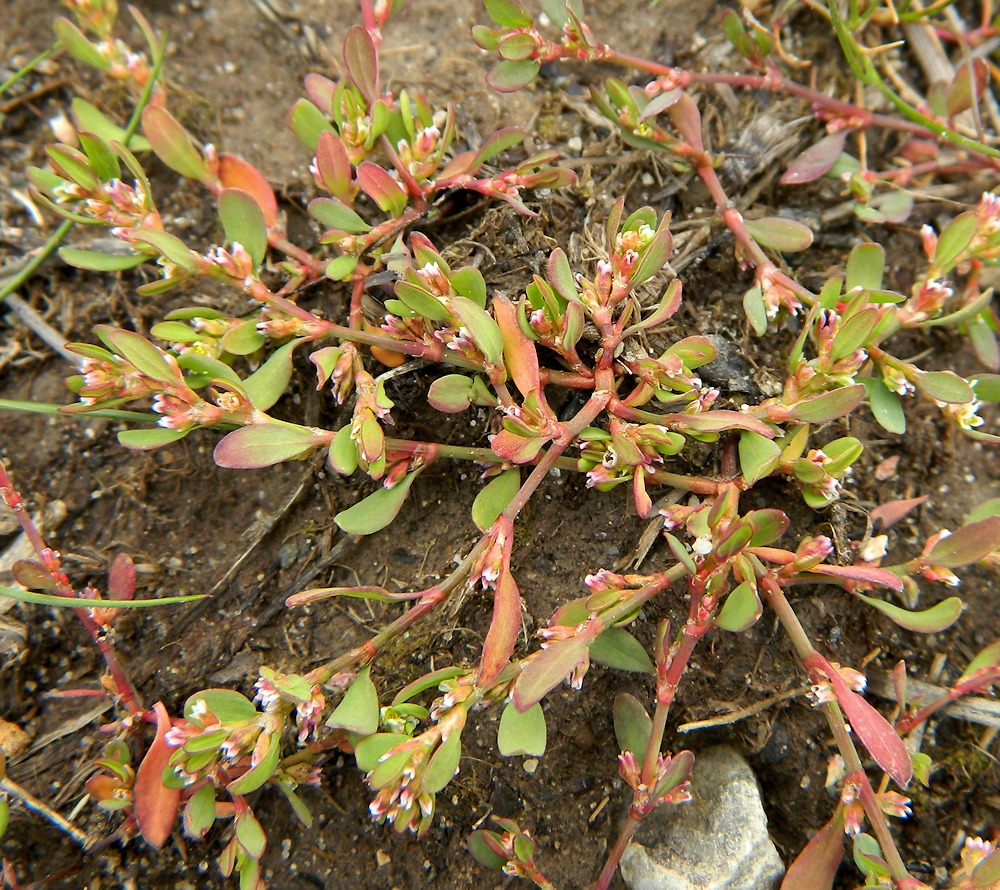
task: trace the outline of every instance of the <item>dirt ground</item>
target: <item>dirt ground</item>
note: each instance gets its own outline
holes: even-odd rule
[[[259,665],[304,671],[358,644],[395,614],[392,608],[333,605],[287,610],[284,598],[302,588],[353,581],[419,588],[445,572],[476,538],[467,514],[477,487],[466,484],[470,469],[441,462],[424,475],[392,529],[355,544],[343,540],[331,517],[357,498],[359,489],[311,461],[252,472],[221,471],[210,459],[217,436],[208,432],[152,454],[123,451],[111,421],[3,413],[0,454],[32,505],[64,501],[68,517],[51,537],[77,584],[100,580],[117,552],[134,557],[145,596],[211,592],[200,604],[131,616],[118,627],[117,646],[148,704],[162,699],[173,712],[198,688],[228,685],[249,694]],[[615,838],[626,795],[617,773],[610,704],[618,690],[649,698],[649,681],[595,666],[580,693],[560,688],[547,699],[549,747],[534,773],[495,752],[496,714],[490,710],[469,727],[461,772],[441,797],[433,829],[420,842],[370,822],[368,791],[350,756],[327,763],[324,787],[304,792],[317,824],[305,831],[276,794],[264,793],[254,807],[271,840],[263,865],[273,888],[508,887],[508,879],[480,868],[465,849],[467,834],[491,815],[516,818],[540,842],[539,866],[559,888],[582,888],[593,880]],[[473,143],[500,125],[518,123],[536,130],[536,144],[563,147],[580,176],[580,187],[550,200],[540,221],[521,220],[506,209],[476,205],[462,220],[427,234],[480,265],[489,284],[517,292],[540,258],[625,193],[631,208],[650,202],[680,222],[709,216],[653,157],[628,148],[576,111],[592,73],[565,66],[525,93],[499,98],[482,81],[489,62],[467,37],[471,24],[487,20],[475,3],[418,0],[389,27],[382,58],[387,79],[459,108],[463,138]],[[143,1],[136,4],[173,43],[167,65],[173,110],[201,140],[246,156],[271,179],[294,229],[309,191],[306,155],[283,124],[309,70],[337,76],[340,40],[359,15],[341,0],[274,3],[272,16],[244,0]],[[831,813],[836,800],[823,786],[832,746],[822,716],[799,694],[732,724],[678,735],[676,726],[736,710],[803,685],[790,645],[767,616],[744,635],[713,635],[698,655],[671,714],[668,747],[699,749],[723,740],[743,750],[761,781],[772,835],[787,862]],[[79,802],[110,711],[93,698],[56,698],[53,691],[96,685],[99,661],[73,616],[35,606],[10,612],[29,626],[27,657],[0,672],[0,716],[23,727],[33,740],[26,754],[9,765],[9,777],[95,835],[110,834],[115,821]],[[751,497],[786,506],[799,529],[859,540],[870,507],[895,498],[931,495],[894,538],[902,556],[940,527],[954,528],[979,500],[1000,495],[1000,455],[941,426],[927,408],[903,437],[888,435],[861,411],[837,424],[837,435],[855,434],[869,446],[840,509],[811,515],[782,484],[757,486]],[[528,608],[528,632],[561,602],[581,594],[583,575],[628,557],[643,531],[622,490],[600,496],[567,475],[549,480],[520,523],[515,572]],[[810,634],[830,660],[886,672],[902,657],[925,680],[937,656],[947,658],[943,678],[954,677],[973,654],[1000,635],[995,574],[975,569],[962,582],[968,615],[947,632],[927,637],[910,635],[833,589],[801,589],[793,604]],[[936,765],[931,790],[914,789],[915,815],[899,827],[900,843],[915,875],[938,884],[965,834],[992,835],[1000,822],[1000,779],[995,741],[981,727],[943,718],[933,723],[924,745]],[[26,191],[25,165],[40,163],[51,120],[75,93],[112,108],[123,99],[65,59],[54,59],[8,99],[0,140],[0,266],[40,244],[46,237],[16,195]],[[93,324],[110,322],[145,330],[186,297],[137,298],[134,277],[85,275],[52,262],[21,294],[70,340],[91,341]],[[732,264],[730,240],[684,269],[685,302],[674,333],[720,333],[739,345],[760,383],[778,379],[793,330],[758,342],[747,338],[740,301],[747,285]],[[49,887],[206,888],[227,886],[213,863],[225,839],[217,829],[199,846],[176,837],[159,855],[139,842],[108,850]],[[718,35],[719,7],[666,0],[652,12],[612,0],[591,21],[602,37],[627,52],[670,62]],[[394,689],[437,664],[475,658],[491,616],[489,599],[472,593],[447,606],[447,620],[417,630],[377,664],[376,681]],[[0,326],[0,397],[65,403],[67,366],[9,316]],[[920,222],[935,220],[931,204],[902,227],[864,228],[848,215],[823,229],[802,280],[813,286],[851,243],[867,237],[884,242],[889,254],[888,285],[903,290],[912,281]],[[2,851],[22,884],[81,864],[81,852],[64,835],[16,805]],[[6,0],[0,64],[12,70],[49,44],[55,1]],[[179,231],[211,241],[215,215],[202,193],[161,170],[160,191]],[[717,146],[733,140],[765,98],[709,92],[701,100]],[[830,185],[794,191],[774,186],[776,170],[764,170],[758,205],[773,208],[839,200]],[[335,426],[335,407],[314,392],[305,373],[288,414]],[[934,333],[912,344],[926,367],[951,367],[963,345],[953,336]],[[399,435],[441,436],[441,417],[425,407],[400,414]],[[418,402],[430,379],[421,373],[395,381],[389,395],[398,405]],[[646,641],[663,614],[681,615],[682,603],[657,601],[635,628]],[[804,57],[833,59],[834,47],[821,36],[797,48]],[[655,571],[669,560],[661,544],[643,567]],[[785,121],[808,113],[800,105],[771,109]],[[219,292],[218,308],[240,312],[240,298]],[[891,458],[899,463],[878,482],[873,469]],[[923,606],[947,595],[925,584]],[[696,454],[711,470],[714,451]],[[317,299],[342,300],[333,287]],[[847,865],[839,886],[854,886]]]

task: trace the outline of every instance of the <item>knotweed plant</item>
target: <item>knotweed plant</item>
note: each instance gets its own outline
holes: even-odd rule
[[[346,535],[372,535],[393,523],[418,476],[439,459],[474,463],[484,482],[471,511],[479,538],[445,579],[423,590],[395,592],[374,584],[310,589],[290,597],[289,608],[345,596],[400,605],[399,616],[364,644],[304,674],[262,669],[253,690],[195,690],[176,714],[161,702],[144,709],[114,660],[107,661],[124,715],[88,789],[103,807],[122,813],[127,830],[160,847],[177,827],[198,840],[220,819],[233,825],[219,865],[246,887],[263,887],[260,862],[268,840],[251,807],[255,791],[276,787],[306,826],[313,819],[298,789],[322,781],[321,766],[335,752],[352,752],[372,791],[372,818],[421,835],[433,824],[436,799],[462,767],[463,730],[487,708],[499,708],[499,755],[542,755],[547,733],[542,701],[564,683],[580,690],[592,662],[651,675],[655,692],[648,706],[628,693],[613,702],[620,774],[632,796],[629,812],[596,886],[606,888],[639,822],[657,807],[689,801],[694,754],[664,746],[668,714],[702,638],[747,630],[769,609],[787,633],[842,757],[840,800],[832,816],[788,870],[787,889],[830,887],[848,835],[867,886],[915,889],[887,822],[910,812],[906,786],[929,779],[931,762],[902,739],[946,702],[907,707],[905,666],[898,669],[895,725],[863,698],[864,673],[826,658],[808,637],[787,598],[801,585],[833,585],[908,630],[937,633],[957,621],[964,605],[955,595],[918,609],[921,581],[957,585],[956,568],[1000,561],[1000,503],[988,502],[953,531],[941,530],[900,563],[886,564],[890,529],[923,499],[881,505],[873,518],[883,527],[838,556],[829,537],[804,534],[778,506],[748,507],[746,494],[767,479],[784,480],[816,511],[835,503],[866,445],[832,422],[865,408],[888,433],[904,434],[911,405],[923,402],[964,435],[995,446],[981,410],[1000,400],[1000,376],[925,369],[908,354],[906,333],[942,327],[967,338],[987,372],[998,369],[997,322],[982,272],[1000,261],[1000,198],[989,192],[922,237],[924,255],[906,294],[885,286],[885,250],[874,241],[856,245],[815,293],[798,281],[782,255],[810,249],[813,233],[801,222],[781,217],[745,218],[727,194],[717,171],[723,158],[706,147],[696,90],[713,82],[769,90],[806,102],[828,131],[789,164],[786,186],[838,177],[857,217],[870,224],[905,220],[913,210],[914,177],[998,170],[997,149],[960,133],[953,118],[979,103],[982,81],[960,74],[937,107],[883,116],[798,83],[783,72],[780,32],[728,14],[722,28],[748,66],[744,74],[701,72],[635,59],[599,42],[577,3],[548,2],[538,19],[513,0],[487,0],[492,26],[477,26],[474,40],[501,57],[488,79],[500,91],[524,88],[548,61],[613,62],[650,78],[644,86],[610,78],[591,98],[627,143],[658,153],[678,173],[699,176],[735,243],[734,265],[747,274],[743,302],[750,330],[762,336],[789,325],[798,330],[775,393],[737,407],[699,376],[718,355],[712,339],[679,328],[684,285],[668,267],[674,247],[670,215],[617,200],[607,214],[599,258],[579,264],[557,246],[521,293],[504,293],[413,226],[446,212],[443,197],[464,190],[532,215],[550,191],[576,183],[553,149],[525,154],[521,128],[500,129],[476,147],[463,146],[454,108],[434,109],[419,95],[385,89],[380,78],[380,34],[398,5],[362,2],[362,23],[343,37],[343,79],[310,74],[288,121],[308,154],[316,196],[307,206],[319,237],[308,247],[290,241],[271,185],[249,162],[193,139],[172,114],[159,75],[163,44],[143,23],[151,62],[111,40],[94,4],[74,4],[79,23],[58,20],[58,38],[75,59],[131,82],[140,98],[133,126],[120,127],[91,105],[73,105],[80,144],[49,146],[47,166],[29,171],[38,199],[71,222],[107,227],[122,252],[61,251],[69,263],[97,273],[158,266],[142,294],[192,290],[206,280],[232,288],[248,301],[239,316],[196,305],[167,314],[146,335],[99,325],[95,343],[73,344],[83,370],[69,381],[78,398],[66,414],[116,411],[140,424],[118,433],[122,446],[149,451],[207,428],[220,467],[248,471],[321,453],[336,474],[369,476],[375,491],[333,518]],[[582,473],[595,494],[627,488],[634,513],[655,523],[670,565],[659,572],[623,574],[593,565],[579,597],[559,605],[527,652],[518,649],[523,600],[511,567],[519,514],[553,471]],[[478,660],[443,666],[408,683],[372,680],[382,652],[414,625],[436,621],[446,599],[469,585],[492,597],[492,618]],[[391,427],[409,406],[393,404],[386,386],[388,373],[412,357],[433,369],[426,402],[448,416],[485,408],[492,422],[478,445],[394,437]],[[195,246],[168,229],[146,170],[158,163],[203,186],[215,199],[225,243]],[[479,861],[548,888],[543,853],[521,825],[499,819],[469,839]],[[862,48],[867,30],[891,26],[880,6],[842,16],[832,1],[827,13],[858,80],[892,93]],[[330,429],[271,414],[294,380],[296,355],[307,358],[317,386],[340,408]],[[1000,677],[1000,647],[994,643],[969,664],[947,699],[986,689]],[[39,559],[17,576],[23,588],[75,598],[39,540]],[[899,166],[873,173],[864,158],[864,135],[874,127],[900,134]],[[683,604],[683,620],[660,622],[649,652],[627,629],[652,602]],[[988,843],[963,853],[962,886],[988,886],[1000,860]],[[328,318],[302,298],[317,284],[346,291],[344,318]],[[74,604],[98,643],[116,608]],[[717,472],[693,474],[685,469],[693,447],[715,449]],[[559,389],[580,394],[569,417],[554,408]],[[921,17],[915,6],[896,4],[895,15]],[[368,292],[389,286],[384,303]]]

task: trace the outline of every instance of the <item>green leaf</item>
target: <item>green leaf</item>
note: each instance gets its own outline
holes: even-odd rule
[[[366,736],[374,734],[378,730],[380,712],[377,691],[370,677],[370,666],[365,666],[359,671],[355,680],[347,690],[343,698],[325,724],[330,728],[340,728]]]
[[[739,450],[740,466],[744,477],[749,484],[753,484],[769,475],[776,468],[781,452],[781,447],[772,440],[753,432],[747,431],[740,432]]]
[[[77,129],[83,133],[91,133],[107,144],[113,142],[124,143],[126,134],[125,129],[117,125],[101,111],[89,102],[79,96],[72,100],[71,111]],[[130,148],[134,151],[150,151],[151,145],[143,136],[133,135],[129,143]],[[120,176],[117,171],[109,175],[100,174],[105,181]]]
[[[156,381],[166,383],[176,383],[178,375],[168,362],[162,350],[137,333],[100,324],[95,329],[99,336],[107,345],[133,365],[137,370]]]
[[[495,22],[502,27],[510,29],[519,28],[531,28],[534,22],[531,15],[515,0],[485,0],[486,11]]]
[[[328,264],[324,274],[332,280],[341,281],[347,281],[351,279],[359,261],[358,257],[347,255],[341,255],[331,260]]]
[[[454,730],[449,736],[438,748],[431,757],[423,777],[423,789],[425,793],[435,794],[444,788],[458,771],[461,757],[461,733]]]
[[[780,252],[798,252],[808,249],[813,241],[813,233],[807,226],[795,220],[782,217],[765,217],[754,220],[746,220],[745,224],[752,237],[761,245]]]
[[[487,291],[485,281],[481,272],[473,267],[466,266],[459,269],[449,276],[450,284],[458,294],[468,298],[481,307],[485,309],[487,298]]]
[[[921,372],[914,376],[913,383],[922,394],[937,401],[946,403],[961,404],[972,402],[975,398],[975,394],[972,388],[966,380],[951,371]]]
[[[428,403],[437,410],[449,414],[459,413],[466,410],[472,402],[473,394],[473,379],[461,374],[452,374],[439,378],[432,383],[428,391]]]
[[[206,707],[223,725],[253,720],[258,717],[259,713],[251,701],[241,694],[226,688],[208,688],[192,695],[186,700],[183,710],[185,719],[200,724],[195,715],[196,702],[202,701]]]
[[[862,381],[866,387],[870,407],[877,422],[886,430],[900,435],[906,431],[906,417],[899,396],[885,386],[882,380],[877,378],[866,378]]]
[[[342,231],[352,234],[366,233],[371,230],[370,226],[352,209],[336,198],[317,198],[309,203],[308,210],[309,215],[330,229]]]
[[[468,843],[469,851],[480,864],[489,869],[496,871],[501,871],[509,860],[495,852],[493,848],[488,845],[485,838],[489,837],[499,845],[498,834],[481,829],[475,831],[470,835]]]
[[[824,423],[851,412],[862,402],[866,394],[864,385],[858,384],[823,393],[818,396],[807,398],[789,408],[789,419],[799,422],[810,423]]]
[[[181,239],[165,231],[147,228],[128,229],[129,241],[148,245],[161,254],[170,262],[187,272],[197,272],[199,268],[199,257],[185,245]],[[173,287],[175,282],[171,281],[153,283]]]
[[[359,742],[355,748],[355,757],[359,769],[366,773],[370,773],[387,753],[400,742],[406,741],[408,737],[399,733],[379,733],[367,737]]]
[[[75,59],[100,71],[108,71],[111,66],[110,60],[104,57],[99,51],[74,24],[60,15],[52,23],[53,30],[59,42]]]
[[[516,92],[531,83],[535,78],[540,68],[540,63],[536,60],[527,60],[515,61],[505,60],[497,64],[489,73],[487,77],[487,83],[494,89],[501,93]]]
[[[972,659],[963,672],[958,682],[965,680],[971,677],[981,669],[993,667],[1000,664],[1000,640],[997,640],[987,646],[982,650]]]
[[[333,135],[337,135],[333,127],[319,108],[307,99],[300,99],[295,104],[289,114],[289,125],[295,135],[306,148],[315,153],[322,133],[329,132]]]
[[[202,838],[214,823],[216,816],[216,802],[214,785],[207,783],[192,794],[184,808],[183,815],[183,825],[184,833],[189,837],[196,839]]]
[[[629,633],[622,627],[611,627],[601,633],[590,647],[590,658],[595,662],[616,669],[644,673],[653,673],[654,669],[652,661],[643,646]]]
[[[951,597],[930,608],[920,611],[911,611],[881,600],[858,593],[854,593],[858,598],[889,617],[896,624],[908,630],[925,633],[934,633],[942,631],[951,626],[959,617],[964,608],[962,600],[957,597]]]
[[[220,342],[224,350],[234,355],[244,356],[253,354],[262,348],[267,342],[265,337],[258,332],[255,319],[250,319],[231,328],[222,338]],[[263,410],[267,409],[263,406],[257,406]],[[156,332],[155,327],[151,333]]]
[[[500,754],[506,757],[522,755],[537,756],[544,754],[546,747],[546,724],[541,704],[537,703],[522,713],[517,711],[512,702],[508,703],[503,712],[499,723],[497,741]]]
[[[229,433],[215,446],[214,459],[217,465],[224,468],[241,469],[261,468],[304,456],[316,446],[325,443],[325,434],[315,430],[293,424],[273,420],[265,423],[252,424]]]
[[[837,361],[850,355],[858,349],[868,343],[879,321],[879,310],[873,307],[868,307],[853,315],[843,323],[835,336],[830,353],[831,361]]]
[[[157,427],[152,429],[121,430],[117,435],[117,439],[123,447],[133,450],[153,450],[173,443],[185,437],[190,430],[184,429],[180,430]]]
[[[278,349],[267,359],[261,367],[242,382],[244,392],[254,407],[260,411],[265,411],[275,404],[288,388],[292,373],[293,351],[303,340],[296,339],[289,342]]]
[[[519,490],[521,484],[520,471],[515,467],[502,472],[491,480],[478,494],[473,504],[472,511],[472,518],[479,529],[484,532],[489,529],[514,498]]]
[[[744,631],[756,623],[762,612],[760,601],[756,589],[756,585],[749,581],[744,581],[728,594],[715,621],[716,625],[724,630],[735,633]]]
[[[251,859],[257,860],[262,856],[266,845],[266,835],[261,825],[250,811],[246,810],[237,814],[234,821],[236,838]],[[231,792],[232,786],[233,782],[229,787]]]
[[[153,151],[168,167],[187,178],[207,183],[212,181],[213,177],[200,153],[183,127],[163,105],[149,105],[143,110],[142,117],[143,132],[150,143]]]
[[[758,336],[763,336],[768,330],[768,319],[762,290],[759,286],[755,285],[746,292],[743,299],[744,310],[749,323],[754,332]]]
[[[613,711],[614,730],[620,751],[630,751],[639,761],[644,755],[648,745],[652,722],[645,709],[636,697],[628,693],[618,693],[614,700]]]
[[[402,279],[396,283],[394,291],[397,297],[410,311],[419,316],[435,322],[445,323],[450,321],[451,316],[447,308],[433,295],[422,288]]]
[[[349,424],[338,430],[331,442],[328,456],[331,467],[337,472],[346,476],[353,474],[358,465],[357,447],[351,435],[351,425]]]
[[[953,218],[939,236],[934,255],[934,264],[943,272],[949,271],[970,244],[979,227],[978,217],[974,211],[968,211]]]
[[[280,732],[275,732],[270,737],[268,747],[266,752],[258,764],[227,786],[227,792],[231,795],[245,795],[263,786],[271,777],[277,768],[280,757]]]
[[[450,300],[453,309],[469,332],[476,345],[491,365],[500,366],[503,362],[503,339],[496,321],[481,307],[468,297],[458,296]]]
[[[206,595],[195,595],[164,597],[145,600],[126,600],[86,599],[38,593],[17,588],[0,586],[0,597],[5,597],[21,602],[28,602],[40,605],[77,609],[86,608],[146,608],[155,606],[174,605],[201,600]]]
[[[848,292],[856,288],[871,290],[879,290],[882,286],[882,281],[885,263],[885,251],[881,245],[873,243],[857,244],[852,250],[847,263],[845,288]]]
[[[126,270],[148,261],[151,257],[141,254],[111,254],[72,248],[59,248],[59,257],[68,265],[89,271],[114,272]]]
[[[263,262],[267,246],[268,230],[263,211],[256,199],[247,192],[236,188],[224,188],[220,194],[218,200],[218,210],[227,239],[232,244],[240,244],[247,250],[256,269]]]
[[[379,488],[375,492],[346,510],[335,515],[334,520],[341,529],[350,535],[367,535],[372,534],[388,526],[398,514],[408,494],[410,487],[418,474],[410,473],[392,488]]]

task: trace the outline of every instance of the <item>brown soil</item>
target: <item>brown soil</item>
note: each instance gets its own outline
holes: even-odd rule
[[[476,538],[467,513],[476,489],[468,468],[439,464],[421,477],[405,510],[390,530],[354,545],[343,540],[331,518],[362,490],[312,463],[291,463],[256,473],[220,470],[210,459],[217,435],[194,435],[159,453],[128,453],[117,444],[113,422],[5,412],[0,444],[15,481],[33,505],[65,501],[69,517],[52,537],[77,585],[101,581],[115,553],[129,553],[139,566],[144,596],[211,592],[197,605],[131,615],[118,626],[116,644],[148,704],[162,699],[173,712],[198,688],[229,685],[249,694],[259,665],[302,671],[358,644],[397,613],[395,608],[332,604],[289,610],[282,603],[295,590],[356,579],[416,590],[440,575]],[[594,667],[580,693],[560,688],[547,699],[549,747],[533,775],[495,752],[496,713],[488,710],[467,729],[461,773],[441,797],[433,828],[421,842],[376,825],[367,816],[369,792],[349,756],[328,762],[323,788],[304,792],[317,824],[303,830],[278,795],[265,791],[254,804],[270,840],[264,866],[272,888],[506,887],[508,879],[480,868],[464,849],[468,832],[492,815],[517,818],[539,840],[539,866],[559,888],[582,888],[592,881],[616,833],[626,793],[617,773],[609,703],[623,689],[649,701],[649,681]],[[538,146],[582,137],[581,187],[546,204],[541,224],[483,205],[432,237],[481,262],[489,284],[516,293],[541,255],[599,219],[616,196],[673,209],[677,221],[706,217],[706,209],[673,196],[672,177],[653,157],[630,150],[572,110],[592,74],[566,67],[528,92],[500,98],[482,82],[487,63],[468,38],[469,25],[486,19],[474,3],[430,0],[404,12],[388,30],[382,60],[388,79],[458,106],[465,138],[472,141],[513,122],[536,128]],[[175,45],[168,62],[173,110],[199,138],[248,157],[273,182],[294,222],[309,191],[306,156],[283,124],[309,70],[337,76],[341,36],[358,14],[342,0],[279,4],[287,14],[272,21],[241,0],[144,1],[137,5]],[[833,747],[821,716],[799,695],[728,726],[677,736],[676,726],[740,708],[803,684],[789,644],[767,617],[743,635],[713,636],[698,654],[671,718],[667,747],[695,749],[724,740],[744,750],[761,781],[773,836],[787,861],[833,810],[823,779]],[[93,713],[97,698],[54,698],[54,691],[95,686],[100,661],[72,615],[36,607],[11,612],[30,627],[28,657],[0,673],[0,714],[31,734],[32,747],[9,767],[9,777],[96,835],[108,835],[116,823],[88,805],[76,809],[112,712]],[[758,486],[752,497],[787,506],[799,531],[861,538],[867,508],[898,497],[932,496],[895,537],[903,554],[939,527],[956,527],[973,504],[1000,493],[999,454],[951,433],[926,409],[904,438],[887,435],[863,412],[835,425],[870,445],[842,509],[812,515],[784,486]],[[560,602],[581,595],[584,573],[617,564],[635,548],[642,530],[622,492],[598,495],[565,475],[548,481],[521,521],[515,571],[526,602],[528,635]],[[994,573],[973,570],[960,588],[970,616],[945,633],[923,638],[902,631],[834,589],[804,589],[793,602],[809,634],[833,661],[888,671],[902,657],[923,678],[937,655],[947,656],[946,679],[1000,633]],[[939,882],[963,833],[987,835],[997,829],[1000,773],[979,728],[943,718],[924,742],[937,767],[930,791],[915,789],[915,815],[898,830],[915,874]],[[0,263],[11,261],[46,238],[15,196],[26,189],[25,165],[41,163],[48,121],[78,92],[112,111],[123,99],[64,58],[30,76],[24,88],[39,92],[10,104],[0,139]],[[86,275],[52,263],[21,294],[71,340],[92,341],[94,323],[117,323],[143,330],[190,297],[137,298],[134,278]],[[746,338],[740,300],[747,283],[734,270],[725,241],[684,272],[686,305],[671,336],[719,332],[739,343],[762,380],[777,375],[793,332],[759,342]],[[105,851],[50,887],[227,887],[213,862],[226,838],[217,830],[198,846],[176,837],[158,854],[138,842]],[[375,680],[392,691],[431,667],[476,658],[491,614],[488,598],[471,593],[379,660]],[[717,35],[717,8],[665,1],[654,11],[613,0],[592,21],[602,37],[629,52],[665,59],[689,57],[697,33]],[[0,329],[0,397],[64,403],[66,367],[13,319]],[[25,883],[81,864],[80,851],[62,834],[16,804],[2,854]],[[819,277],[852,241],[873,236],[889,248],[890,285],[904,289],[918,248],[917,230],[929,209],[901,228],[865,230],[845,217],[809,257]],[[5,67],[15,68],[49,44],[57,3],[9,0],[0,52]],[[167,211],[192,239],[213,240],[214,212],[197,188],[160,171]],[[423,372],[394,383],[403,435],[440,436],[441,417],[416,407],[430,378]],[[744,127],[751,104],[726,106],[727,95],[704,93],[701,104],[728,110],[709,117],[718,146]],[[757,204],[773,207],[835,198],[832,188],[776,189],[772,175]],[[287,412],[336,426],[333,409],[304,383]],[[948,335],[913,343],[912,355],[929,349],[924,365],[948,365],[962,343]],[[636,622],[637,635],[647,641],[662,615],[681,616],[683,604],[664,599]],[[899,460],[894,475],[876,483],[872,468],[889,457]],[[669,556],[658,544],[643,568],[662,568]],[[240,311],[240,298],[217,293],[219,308]],[[924,606],[945,595],[926,584]],[[807,112],[794,107],[774,110],[787,119]],[[711,472],[716,453],[699,454]]]

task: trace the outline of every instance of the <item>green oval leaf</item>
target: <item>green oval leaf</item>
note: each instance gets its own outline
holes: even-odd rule
[[[357,504],[335,515],[334,520],[341,529],[350,535],[367,535],[372,534],[388,526],[398,514],[408,494],[410,488],[418,473],[409,473],[398,484],[391,488],[380,488]]]
[[[123,447],[133,450],[153,450],[178,441],[186,436],[190,430],[180,430],[157,427],[152,429],[140,429],[119,431],[116,438]]]
[[[338,230],[353,234],[366,233],[372,228],[352,209],[336,198],[317,198],[309,203],[308,208],[309,215],[330,229]]]
[[[497,741],[500,754],[506,757],[523,755],[532,756],[542,756],[546,747],[546,724],[541,705],[537,703],[522,713],[517,710],[512,703],[508,703],[503,712],[499,723]]]
[[[532,82],[535,78],[540,68],[540,63],[536,60],[527,60],[515,61],[505,60],[497,64],[490,72],[487,77],[487,83],[494,89],[502,93],[518,91]]]
[[[745,220],[745,226],[755,240],[763,246],[781,252],[796,252],[808,249],[813,241],[813,233],[807,226],[795,220],[782,217],[765,217],[754,220]]]
[[[253,720],[258,717],[259,713],[251,701],[241,694],[226,688],[209,688],[191,695],[185,702],[183,713],[186,720],[198,723],[195,706],[199,701],[204,702],[204,706],[216,717],[222,725]]]
[[[719,613],[716,618],[715,622],[718,627],[734,633],[744,631],[756,623],[762,613],[762,609],[755,585],[749,581],[744,581],[728,594]]]
[[[478,494],[473,504],[472,511],[472,518],[479,529],[484,532],[489,529],[514,498],[519,490],[521,484],[520,471],[515,467],[502,472],[490,481]]]
[[[620,751],[630,751],[638,760],[644,756],[648,745],[652,722],[645,709],[636,697],[628,693],[618,693],[614,699],[613,712],[614,730]]]
[[[651,673],[655,670],[652,661],[643,646],[629,633],[622,627],[611,627],[601,633],[590,647],[590,658],[595,662],[616,669],[642,673]]]
[[[459,770],[461,751],[461,732],[454,731],[438,748],[431,757],[423,777],[423,790],[427,793],[434,794],[443,789]]]
[[[740,435],[739,448],[739,454],[741,470],[746,481],[752,484],[769,475],[776,468],[781,452],[781,447],[772,440],[753,432],[743,430]]]
[[[228,434],[215,446],[214,459],[217,465],[225,468],[242,469],[261,468],[304,456],[314,447],[325,442],[326,436],[322,432],[293,424],[276,421],[270,421],[240,428]]]
[[[274,773],[277,768],[280,757],[280,732],[275,732],[270,736],[268,749],[258,764],[227,786],[227,792],[231,795],[245,795],[263,786]]]
[[[243,389],[247,397],[255,408],[261,411],[265,411],[275,404],[287,389],[292,373],[293,351],[303,341],[296,338],[278,349],[267,359],[261,367],[242,382]]]
[[[267,246],[268,236],[267,224],[262,210],[257,200],[247,192],[236,188],[224,188],[220,194],[218,200],[218,211],[228,241],[232,244],[241,244],[249,254],[256,269],[263,262]]]
[[[370,666],[365,665],[358,673],[357,677],[345,693],[343,698],[326,722],[328,728],[340,728],[366,736],[374,734],[378,730],[380,712],[376,687],[370,678]]]

